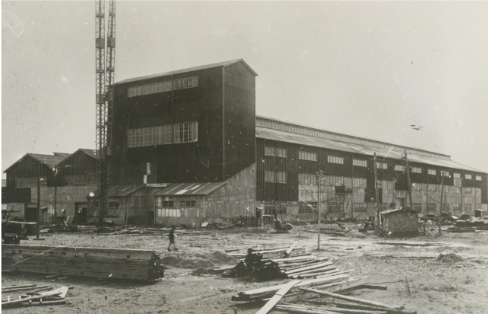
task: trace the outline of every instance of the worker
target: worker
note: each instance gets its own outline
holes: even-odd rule
[[[171,251],[171,245],[173,245],[175,251],[179,250],[176,248],[175,241],[175,227],[173,224],[169,233],[169,242],[168,251]]]

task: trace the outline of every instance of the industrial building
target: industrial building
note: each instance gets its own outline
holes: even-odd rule
[[[312,220],[317,218],[318,197],[322,208],[331,218],[349,218],[364,219],[375,212],[377,204],[385,210],[393,203],[401,208],[409,205],[406,160],[407,155],[412,186],[412,209],[421,214],[445,212],[456,214],[467,213],[474,216],[486,213],[488,200],[487,174],[454,161],[447,155],[359,137],[341,134],[256,115],[255,72],[243,59],[231,61],[125,80],[115,84],[114,95],[111,158],[109,173],[109,191],[110,215],[116,222],[123,222],[129,217],[159,224],[197,224],[203,221],[233,220],[256,215],[256,207],[264,206],[264,214],[275,213],[285,221]],[[53,188],[84,187],[85,199],[76,201],[69,209],[75,214],[84,207],[88,217],[97,211],[90,208],[98,196],[94,177],[96,154],[80,163],[81,168],[74,164],[75,157],[88,156],[81,150],[57,162],[59,177],[49,174],[46,190],[53,181]],[[15,164],[7,170],[7,189],[12,192],[24,187],[21,172],[13,171]],[[378,198],[375,185],[374,154],[376,158]],[[320,177],[320,196],[317,181],[319,171],[323,171]],[[35,195],[30,184],[30,196]]]

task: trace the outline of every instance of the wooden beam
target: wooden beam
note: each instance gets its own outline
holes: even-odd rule
[[[289,256],[292,251],[296,246],[298,243],[298,241],[295,241],[290,248],[287,249],[285,253],[287,257],[288,256]]]
[[[356,303],[370,305],[383,308],[392,309],[403,310],[404,306],[391,306],[378,302],[366,300],[361,299],[347,296],[340,295],[340,294],[323,291],[307,288],[298,288],[301,290],[315,293],[326,296],[351,302]]]
[[[282,298],[282,297],[286,295],[290,289],[291,289],[296,285],[302,281],[299,280],[295,280],[288,283],[283,287],[275,293],[275,295],[255,314],[266,314],[273,309],[273,308]]]

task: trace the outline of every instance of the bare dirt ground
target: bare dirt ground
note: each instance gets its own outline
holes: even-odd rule
[[[387,290],[358,290],[351,295],[389,304],[405,305],[406,309],[423,313],[488,313],[488,232],[453,234],[444,233],[437,237],[421,237],[406,239],[390,239],[378,238],[371,234],[365,235],[352,231],[344,237],[321,236],[322,251],[317,251],[317,235],[293,230],[288,234],[277,234],[258,228],[240,228],[231,230],[212,230],[211,235],[182,235],[177,238],[178,252],[170,252],[166,250],[168,239],[160,235],[99,235],[92,233],[60,234],[43,234],[44,241],[24,241],[22,245],[66,246],[77,247],[135,248],[155,250],[164,260],[168,267],[162,280],[154,283],[147,283],[106,279],[82,278],[48,279],[40,275],[6,273],[2,275],[2,286],[33,284],[55,286],[70,285],[74,287],[68,294],[66,305],[12,309],[4,310],[8,313],[145,313],[234,313],[235,308],[241,313],[255,313],[262,304],[241,304],[231,301],[231,296],[241,291],[278,284],[288,281],[251,282],[233,278],[223,278],[219,275],[193,272],[198,269],[237,264],[236,260],[223,254],[224,249],[240,248],[242,252],[251,247],[282,247],[290,245],[295,241],[317,256],[330,256],[341,270],[354,269],[354,276],[369,276],[363,282],[387,286]],[[374,252],[387,253],[402,252],[408,254],[419,253],[437,255],[445,250],[467,258],[457,261],[447,260],[380,257],[366,256]],[[390,242],[429,243],[429,246],[409,246],[377,244],[386,241]]]

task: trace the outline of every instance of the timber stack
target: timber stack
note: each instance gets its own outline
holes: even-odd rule
[[[249,249],[247,255],[233,268],[227,271],[224,275],[232,277],[246,277],[262,281],[287,278],[301,279],[308,278],[319,278],[340,272],[327,257],[319,258],[313,255],[301,255],[305,251],[301,249],[294,249],[295,244],[288,249],[277,249],[265,251],[256,251]],[[269,255],[282,252],[285,254],[277,255]],[[292,256],[294,252],[297,256]]]
[[[49,286],[38,286],[34,284],[32,285],[2,287],[2,296],[7,295],[5,301],[2,297],[2,309],[21,307],[42,306],[48,306],[66,304],[66,296],[70,287],[63,286],[57,289],[54,289]],[[11,294],[17,294],[19,298],[11,298]]]
[[[164,277],[164,268],[160,262],[159,256],[155,254],[155,251],[147,250],[123,249],[88,248],[33,246],[2,245],[2,271],[13,271],[42,274],[78,276],[104,278],[118,278],[140,280],[156,280]]]

